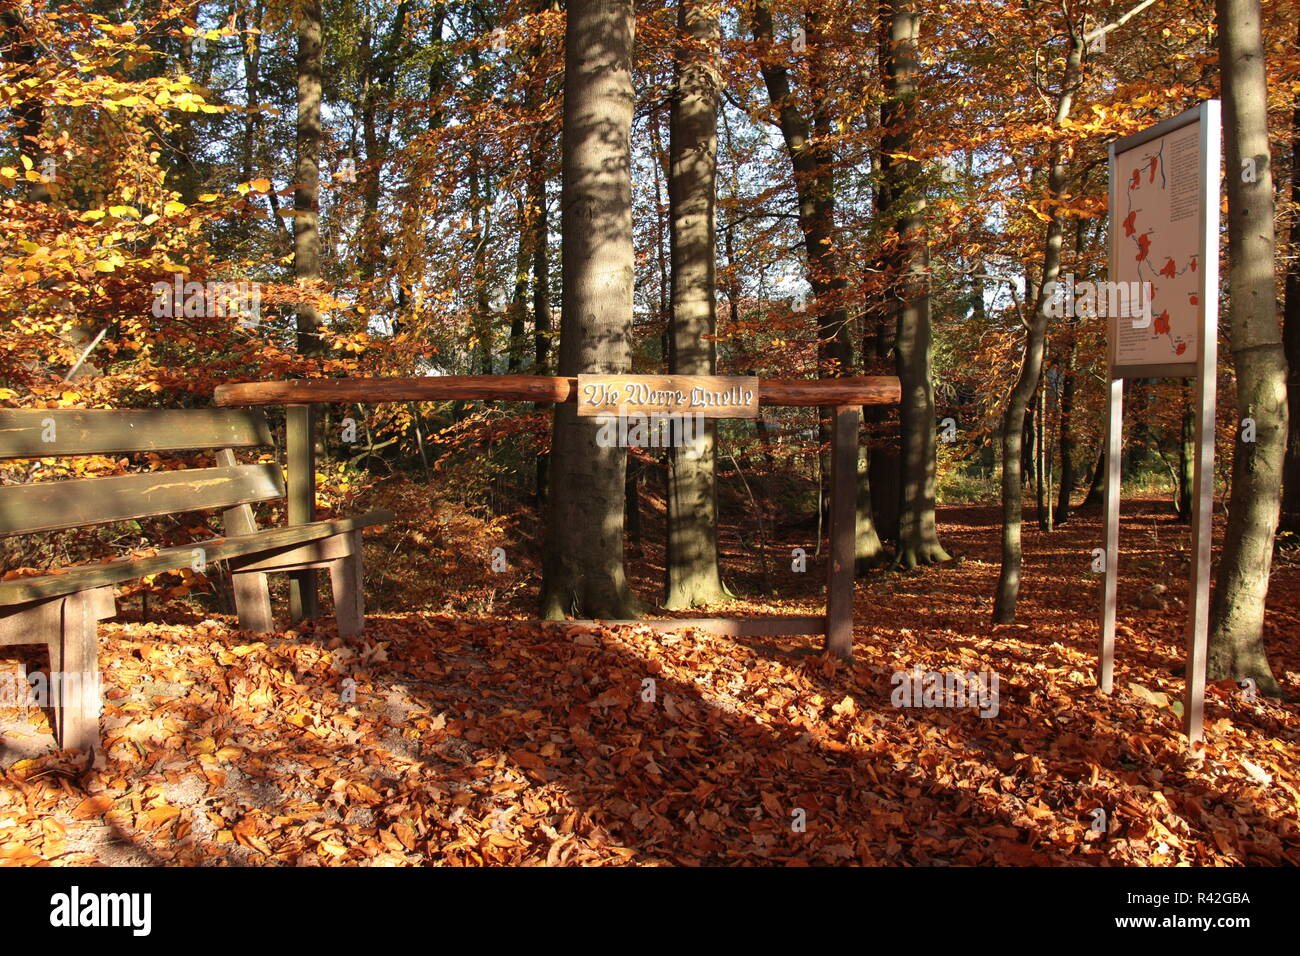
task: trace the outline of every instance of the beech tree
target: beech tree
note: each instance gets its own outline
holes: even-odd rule
[[[889,218],[898,243],[890,259],[896,288],[892,297],[896,314],[895,356],[902,392],[900,404],[899,525],[896,565],[905,568],[949,559],[939,541],[935,514],[936,478],[936,422],[931,357],[931,299],[929,291],[930,260],[925,220],[926,201],[919,160],[908,158],[914,147],[913,138],[917,120],[918,73],[917,45],[921,20],[911,0],[888,0],[884,5],[886,39],[882,52],[887,98],[882,109],[882,216]]]
[[[1280,500],[1288,416],[1286,400],[1287,365],[1278,318],[1275,273],[1274,193],[1269,144],[1266,75],[1259,0],[1217,0],[1219,58],[1222,80],[1225,153],[1227,170],[1230,346],[1237,379],[1236,421],[1254,420],[1254,441],[1245,440],[1247,429],[1235,427],[1231,489],[1226,532],[1212,600],[1207,672],[1209,679],[1252,677],[1263,692],[1280,693],[1263,648],[1263,622]],[[1254,176],[1242,176],[1243,161],[1258,158]]]
[[[675,66],[675,89],[671,105],[669,190],[671,229],[671,315],[669,371],[676,374],[716,375],[715,225],[717,134],[716,129],[719,97],[718,52],[720,29],[716,12],[696,0],[682,0],[678,7],[679,53]],[[718,568],[716,460],[717,422],[709,418],[693,446],[673,444],[668,481],[667,608],[682,608],[714,603],[727,596]]]
[[[633,109],[631,61],[635,20],[632,0],[572,0],[567,9],[563,122],[562,245],[563,288],[558,369],[559,375],[630,372],[633,264],[630,163],[630,133]],[[569,614],[583,617],[620,619],[638,616],[639,606],[628,588],[623,559],[625,449],[597,445],[598,419],[578,417],[576,403],[556,403],[554,415],[541,606],[545,619],[560,619]]]

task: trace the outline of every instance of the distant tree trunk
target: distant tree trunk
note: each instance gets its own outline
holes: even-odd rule
[[[1288,387],[1288,438],[1284,469],[1284,493],[1281,522],[1282,530],[1300,534],[1300,94],[1298,94],[1293,112],[1292,126],[1291,197],[1293,206],[1297,211],[1290,230],[1290,261],[1286,281],[1284,344],[1289,368]],[[1300,44],[1299,28],[1296,43]]]
[[[901,493],[900,471],[901,465],[900,443],[896,425],[897,409],[872,405],[864,412],[864,422],[869,428],[871,443],[867,468],[875,530],[880,538],[897,542],[899,534],[899,516]],[[874,355],[876,373],[897,373],[896,343],[898,330],[896,297],[887,280],[895,269],[897,258],[894,253],[881,251],[874,264],[880,279],[869,301],[863,346],[865,369],[868,355]],[[874,214],[879,221],[885,221],[891,207],[895,190],[888,172],[894,160],[889,156],[888,129],[889,109],[883,101],[878,109],[882,134],[876,156],[878,174],[874,200]],[[882,15],[877,22],[877,57],[882,88],[888,87],[891,58],[891,19]]]
[[[993,613],[994,623],[1011,623],[1015,618],[1022,564],[1021,528],[1023,504],[1020,472],[1024,423],[1029,403],[1040,381],[1048,318],[1045,309],[1045,292],[1057,278],[1060,270],[1063,227],[1058,201],[1066,187],[1068,169],[1065,155],[1059,145],[1052,145],[1047,194],[1049,219],[1046,231],[1042,274],[1030,313],[1020,374],[1010,396],[1003,424],[1002,529],[1002,560]],[[1069,117],[1080,73],[1085,40],[1080,28],[1072,31],[1061,90],[1058,96],[1054,126],[1061,127]]]
[[[872,513],[877,534],[884,539],[897,541],[899,532],[900,478],[900,461],[899,442],[894,424],[896,412],[880,406],[871,406],[871,414],[864,420],[871,424],[874,438],[868,464],[869,480],[872,492]],[[896,372],[895,346],[897,335],[897,323],[891,314],[880,314],[874,334],[875,356],[882,373],[886,370]],[[891,433],[882,439],[881,432],[887,430]]]
[[[786,53],[775,41],[772,13],[766,2],[759,0],[753,7],[753,33],[759,49],[760,68],[793,171],[798,200],[798,216],[817,313],[819,374],[824,377],[849,374],[852,368],[852,346],[846,296],[847,282],[836,241],[833,156],[825,143],[830,128],[824,97],[815,96],[824,75],[826,50],[820,34],[821,24],[812,16],[804,19],[808,50],[808,69],[814,100],[818,102],[813,118],[822,136],[812,136],[812,126],[792,93],[788,69],[781,60]],[[829,408],[819,409],[819,440],[824,450],[820,457],[823,489],[829,478]]]
[[[671,103],[669,179],[672,313],[670,330],[672,339],[670,373],[693,375],[716,375],[715,249],[716,127],[719,97],[718,49],[720,28],[716,13],[695,0],[681,0],[678,9],[679,58],[675,67],[675,92]],[[717,423],[709,418],[693,448],[674,440],[669,459],[668,499],[667,609],[679,609],[715,603],[727,597],[718,566],[716,459]]]
[[[298,9],[297,29],[297,99],[294,234],[294,273],[299,285],[320,279],[320,243],[318,219],[322,50],[321,45],[321,0],[305,0]],[[301,354],[314,357],[321,353],[320,329],[323,323],[322,315],[312,303],[300,303],[297,308],[297,348]]]
[[[1068,323],[1060,354],[1061,385],[1059,427],[1060,480],[1055,519],[1057,525],[1066,523],[1072,515],[1072,498],[1077,486],[1076,447],[1073,417],[1075,401],[1079,324],[1075,318]],[[1078,219],[1074,237],[1076,279],[1090,278],[1085,266],[1086,220]]]
[[[1105,450],[1103,446],[1097,457],[1089,484],[1089,489],[1080,507],[1085,508],[1099,507],[1103,502],[1105,474]]]
[[[885,554],[874,523],[870,480],[869,431],[869,424],[864,420],[860,427],[857,464],[857,489],[855,501],[855,574],[862,574],[885,563]],[[864,406],[864,410],[875,406]]]
[[[640,511],[640,479],[642,471],[642,464],[629,454],[626,468],[625,483],[625,510],[628,540],[630,545],[629,552],[634,555],[641,556],[643,552],[642,543],[642,527]]]
[[[1075,365],[1077,346],[1075,328],[1069,331],[1069,340],[1065,348],[1061,387],[1059,439],[1060,451],[1060,483],[1056,519],[1056,524],[1064,524],[1070,519],[1076,478],[1074,459],[1075,447],[1072,418],[1074,409],[1075,375]]]
[[[1191,521],[1195,454],[1195,419],[1192,406],[1193,398],[1189,386],[1185,383],[1183,387],[1184,409],[1180,424],[1179,455],[1179,467],[1176,494],[1176,511],[1181,522]]]
[[[1021,460],[1024,471],[1021,481],[1022,487],[1026,487],[1037,482],[1038,466],[1037,417],[1038,419],[1036,395],[1035,394],[1026,410],[1025,421],[1023,432],[1024,443]]]
[[[631,64],[634,23],[633,0],[570,0],[565,43],[562,227],[563,285],[559,374],[624,373],[630,370],[634,262],[631,212],[630,135],[633,107]],[[575,403],[558,403],[555,408],[541,611],[545,619],[561,619],[570,613],[593,618],[631,618],[639,615],[639,605],[628,588],[623,559],[626,449],[597,445],[598,419],[577,417]]]
[[[530,258],[528,242],[532,231],[527,228],[526,204],[522,197],[517,200],[516,209],[520,233],[516,252],[515,281],[510,305],[511,319],[507,366],[509,374],[517,373],[522,366],[526,342],[526,321]]]
[[[1050,461],[1050,452],[1048,446],[1047,411],[1047,394],[1049,390],[1045,381],[1040,381],[1036,402],[1037,408],[1035,419],[1035,485],[1037,520],[1040,530],[1051,531],[1051,516],[1049,512],[1050,490],[1048,486],[1048,468]]]
[[[535,341],[534,374],[548,375],[552,330],[548,244],[549,238],[549,216],[547,204],[547,184],[550,152],[547,147],[552,140],[554,131],[550,122],[539,120],[529,142],[528,197],[528,217],[529,246],[532,254],[532,287],[533,321]],[[544,512],[549,454],[539,454],[535,465],[535,480],[539,511]],[[525,96],[527,111],[531,114],[538,110],[545,93],[534,83],[527,88]],[[533,62],[540,60],[543,50],[540,42],[533,46]],[[538,10],[545,10],[549,0],[539,0]],[[546,403],[535,403],[534,408],[539,410],[546,407]]]
[[[1286,363],[1276,310],[1274,204],[1271,163],[1261,161],[1253,183],[1233,174],[1247,157],[1269,157],[1266,74],[1260,23],[1260,0],[1216,0],[1219,54],[1222,76],[1227,175],[1231,346],[1237,381],[1237,422],[1250,416],[1256,423],[1255,442],[1242,442],[1242,429],[1237,427],[1227,528],[1213,596],[1207,667],[1209,679],[1252,677],[1264,692],[1280,693],[1265,653],[1262,633],[1275,531],[1278,523],[1287,424]]]
[[[474,297],[475,307],[472,333],[476,342],[480,374],[493,374],[494,319],[489,286],[487,254],[491,230],[490,210],[492,203],[490,192],[485,195],[481,181],[479,149],[476,143],[469,146],[468,173],[470,200]]]
[[[899,530],[895,565],[906,568],[950,559],[939,542],[935,513],[936,483],[936,422],[931,365],[931,301],[929,291],[929,255],[925,216],[926,203],[920,161],[888,159],[888,154],[910,154],[913,147],[919,68],[916,49],[920,19],[913,0],[886,0],[884,7],[888,21],[888,41],[885,52],[886,99],[881,111],[885,129],[882,150],[888,161],[882,173],[889,183],[890,206],[886,213],[898,238],[897,277],[899,283],[896,352],[902,395],[899,407],[901,452]]]

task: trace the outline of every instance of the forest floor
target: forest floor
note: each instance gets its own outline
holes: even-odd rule
[[[1163,500],[1125,501],[1115,693],[1103,696],[1095,685],[1098,577],[1090,572],[1100,516],[1083,512],[1049,536],[1026,524],[1025,569],[1017,623],[993,627],[990,601],[998,571],[998,513],[991,506],[942,507],[939,528],[954,562],[908,572],[875,572],[858,582],[853,665],[822,656],[818,637],[755,640],[570,624],[551,628],[457,618],[454,599],[398,610],[379,584],[365,639],[341,641],[329,621],[258,638],[240,631],[232,619],[174,601],[148,624],[123,617],[100,626],[106,752],[84,773],[50,747],[47,713],[0,709],[0,864],[56,865],[903,864],[1219,865],[1300,863],[1300,561],[1284,556],[1274,567],[1266,635],[1272,666],[1292,700],[1253,699],[1229,681],[1208,687],[1204,755],[1189,759],[1179,717],[1188,537]],[[929,672],[997,675],[997,706],[903,707],[891,703],[895,673]],[[817,613],[825,572],[811,552],[806,574],[790,572],[790,547],[771,545],[766,580],[778,581],[781,596],[709,609],[712,614]],[[755,594],[765,579],[755,543],[730,526],[721,539],[729,583],[738,594]],[[526,616],[535,570],[522,561],[515,584],[481,616]],[[632,566],[642,594],[657,592],[663,553],[648,547]],[[42,650],[3,648],[0,672],[42,666]],[[658,513],[650,507],[645,539],[661,540]],[[404,564],[368,555],[376,574]]]

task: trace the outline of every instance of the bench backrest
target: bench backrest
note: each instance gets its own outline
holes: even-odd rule
[[[0,536],[58,530],[175,513],[229,508],[284,497],[283,477],[278,464],[237,465],[230,449],[268,446],[274,444],[265,416],[260,410],[237,409],[118,410],[26,409],[0,411],[0,459],[29,459],[207,449],[218,450],[218,466],[117,476],[0,486]],[[227,534],[245,531],[227,528]]]

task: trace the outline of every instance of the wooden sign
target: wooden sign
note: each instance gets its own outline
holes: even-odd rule
[[[577,412],[579,416],[674,415],[701,415],[708,418],[757,418],[759,414],[759,380],[755,377],[671,375],[631,375],[579,374],[578,378]]]

